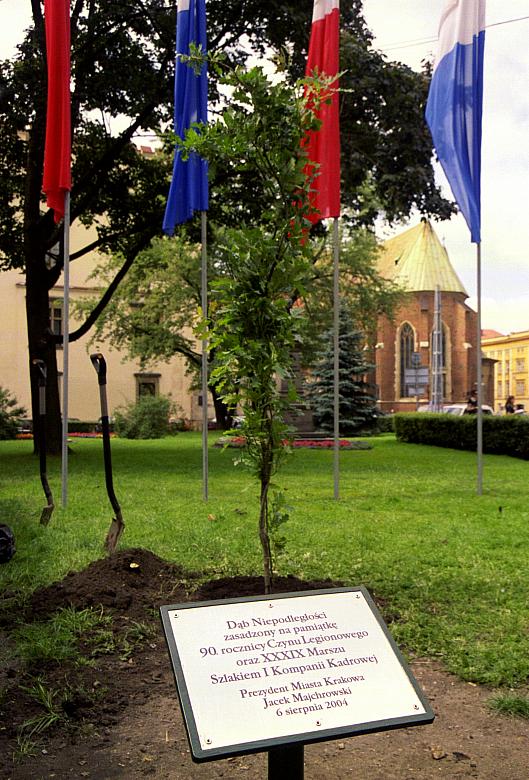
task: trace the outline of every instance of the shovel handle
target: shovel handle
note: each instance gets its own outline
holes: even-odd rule
[[[107,369],[106,362],[104,356],[100,353],[94,353],[90,355],[91,361],[98,375],[98,380],[99,386],[106,385],[106,379]]]
[[[46,398],[47,367],[45,362],[41,359],[33,359],[32,363],[38,373],[39,401],[40,433],[39,455],[40,465],[40,477],[42,486],[48,503],[42,512],[40,522],[44,525],[48,524],[54,508],[54,502],[52,493],[48,482],[46,470],[46,441],[45,432]]]
[[[32,362],[38,372],[38,381],[39,387],[46,386],[47,376],[47,369],[46,365],[44,361],[40,359],[33,359]]]
[[[38,373],[39,401],[39,413],[42,418],[46,413],[46,394],[47,372],[47,367],[45,362],[41,359],[33,359],[32,363]]]
[[[116,515],[113,525],[117,524],[115,532],[111,530],[106,544],[110,551],[114,549],[120,534],[124,526],[121,515],[121,511],[119,503],[115,495],[113,486],[112,467],[110,443],[110,436],[106,390],[106,374],[107,368],[104,356],[100,353],[92,353],[90,358],[98,376],[101,406],[101,420],[103,439],[103,447],[105,474],[105,479],[108,497]],[[115,535],[115,539],[111,538]]]

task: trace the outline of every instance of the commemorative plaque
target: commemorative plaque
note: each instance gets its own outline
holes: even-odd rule
[[[394,728],[431,723],[434,715],[366,589],[359,587],[162,606],[161,615],[193,757],[200,761],[265,750],[295,743],[308,743]]]

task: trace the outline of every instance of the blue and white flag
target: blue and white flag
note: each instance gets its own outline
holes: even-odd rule
[[[199,74],[196,73],[191,63],[182,62],[179,55],[190,55],[190,43],[200,47],[204,54],[207,50],[205,0],[178,0],[176,39],[175,91],[174,112],[174,131],[180,138],[184,138],[185,132],[194,123],[207,123],[207,64],[203,65]],[[186,160],[182,159],[181,150],[176,147],[172,178],[163,223],[163,231],[172,236],[175,225],[180,224],[190,219],[196,211],[204,211],[208,209],[208,163],[195,153],[191,153]]]
[[[472,242],[481,243],[481,154],[484,46],[485,40],[485,0],[447,0],[440,22],[438,49],[426,109],[426,119],[430,129],[437,154],[452,190],[455,199],[470,229]]]

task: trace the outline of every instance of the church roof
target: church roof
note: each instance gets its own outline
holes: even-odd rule
[[[434,291],[438,285],[442,292],[457,292],[469,296],[451,264],[446,249],[441,243],[431,224],[426,220],[422,220],[419,224],[382,243],[378,264],[378,270],[382,277],[389,279],[400,285],[409,292]]]

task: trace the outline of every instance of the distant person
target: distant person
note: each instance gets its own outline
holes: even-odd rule
[[[463,414],[476,414],[478,405],[477,399],[477,395],[473,390],[468,394],[466,407],[464,410]]]
[[[515,399],[513,395],[509,395],[505,403],[505,413],[508,414],[513,414],[515,411],[515,405],[514,403]]]
[[[463,414],[476,414],[477,412],[478,406],[477,408],[477,403],[474,398],[470,398],[467,400],[467,404],[464,410]]]

